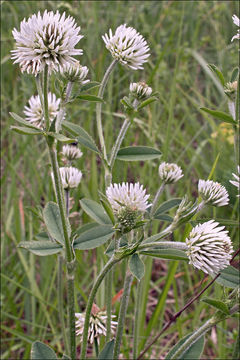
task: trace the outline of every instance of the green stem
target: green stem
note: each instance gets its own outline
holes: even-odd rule
[[[143,281],[139,281],[137,285],[136,303],[135,307],[134,322],[134,330],[133,349],[133,359],[137,359],[138,353],[138,340],[139,334],[140,316],[140,310],[142,295]]]
[[[48,102],[48,65],[45,65],[44,72],[43,85],[44,103],[44,111],[45,127],[48,132],[49,128],[49,119]]]
[[[95,354],[97,358],[99,354],[99,352],[98,341],[96,337],[94,337],[94,342]]]
[[[61,102],[60,109],[57,115],[56,126],[56,130],[57,134],[61,129],[61,127],[66,111],[66,105],[68,101],[70,98],[73,86],[73,84],[72,82],[68,82],[66,89],[66,92],[65,99]]]
[[[103,132],[101,115],[102,107],[102,103],[100,102],[98,102],[96,106],[96,115],[97,127],[99,138],[101,150],[102,151],[104,160],[107,161],[107,156],[104,138]],[[102,80],[101,84],[99,88],[98,97],[103,98],[104,91],[108,80],[110,75],[114,68],[117,63],[117,60],[113,60],[113,61],[108,68]]]
[[[69,344],[66,332],[66,328],[64,319],[64,315],[65,311],[64,312],[63,295],[63,257],[64,256],[60,255],[58,257],[58,306],[59,316],[61,327],[62,333],[63,331],[63,336],[65,348],[65,350],[68,354],[69,350]]]
[[[154,248],[163,249],[167,249],[171,248],[181,250],[186,251],[188,247],[187,246],[184,242],[166,241],[161,241],[163,242],[158,242],[144,243],[139,245],[138,250],[140,250],[153,247]]]
[[[107,275],[105,281],[105,287],[106,291],[105,295],[106,309],[107,314],[106,331],[106,342],[109,342],[111,337],[111,324],[112,306],[112,292],[113,274],[113,270],[110,270]]]
[[[118,318],[118,322],[116,334],[114,349],[113,354],[113,359],[118,359],[120,351],[120,349],[123,333],[125,320],[128,304],[130,294],[131,286],[133,279],[133,275],[129,272],[127,272],[124,283],[124,288],[122,297],[121,301],[120,310]]]
[[[36,83],[37,89],[39,95],[42,108],[43,110],[44,108],[44,103],[43,96],[42,87],[41,83],[40,74],[38,74],[35,79],[36,79]]]
[[[114,254],[110,259],[105,265],[101,272],[98,276],[93,286],[89,295],[85,314],[85,318],[83,334],[82,340],[81,357],[79,357],[83,360],[87,359],[86,358],[87,345],[88,335],[89,322],[91,314],[92,307],[96,293],[102,281],[108,272],[113,266],[116,263],[122,259],[120,258],[116,258],[115,259]]]
[[[165,183],[163,183],[159,188],[155,196],[151,209],[150,214],[150,216],[151,218],[155,210],[158,203],[160,197],[165,187]]]
[[[124,122],[121,128],[119,133],[115,144],[112,150],[111,157],[110,156],[110,161],[109,165],[111,169],[113,168],[116,157],[119,150],[122,142],[127,131],[131,123],[129,119],[127,118],[125,118]]]

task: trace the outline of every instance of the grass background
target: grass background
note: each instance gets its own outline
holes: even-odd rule
[[[12,63],[9,52],[15,47],[11,32],[14,27],[18,29],[21,21],[37,11],[56,10],[72,15],[80,26],[84,37],[79,43],[84,52],[80,59],[81,63],[89,67],[89,78],[99,82],[112,59],[101,38],[104,33],[124,23],[135,28],[146,38],[151,50],[151,56],[143,71],[133,71],[118,65],[111,78],[105,94],[106,103],[103,107],[104,132],[109,152],[122,122],[122,107],[119,99],[128,94],[129,82],[143,80],[161,95],[159,101],[144,109],[126,136],[123,146],[144,145],[157,147],[162,151],[164,160],[175,162],[182,167],[185,175],[177,184],[168,187],[161,200],[187,195],[193,199],[197,196],[197,183],[199,178],[207,179],[215,161],[219,156],[213,178],[225,185],[230,195],[230,205],[223,208],[207,208],[198,218],[220,218],[222,223],[232,221],[227,227],[236,250],[238,246],[237,226],[232,225],[237,219],[236,189],[228,181],[236,170],[231,133],[219,129],[220,122],[198,111],[201,106],[227,111],[227,100],[219,84],[207,70],[206,63],[213,63],[219,67],[228,81],[238,61],[238,43],[230,41],[238,29],[232,22],[231,16],[240,12],[236,1],[2,1],[2,46],[1,50],[2,80],[1,104],[2,114],[2,145],[1,149],[2,201],[1,283],[2,345],[1,359],[28,359],[32,341],[37,339],[48,342],[61,354],[62,336],[58,318],[56,278],[57,262],[56,255],[41,259],[16,247],[20,241],[31,239],[42,229],[42,225],[29,209],[53,200],[53,191],[49,176],[49,161],[43,140],[12,133],[8,128],[15,123],[9,116],[10,111],[22,114],[23,108],[32,94],[36,94],[34,77],[20,73],[19,67]],[[203,273],[195,270],[186,264],[169,261],[147,259],[141,314],[141,350],[148,337],[159,331],[169,316],[183,306],[201,284]],[[103,171],[97,156],[82,147],[84,155],[77,163],[84,175],[81,185],[72,195],[74,199],[72,211],[78,213],[71,220],[77,226],[90,220],[82,214],[78,200],[84,196],[98,200],[97,188],[103,189]],[[146,358],[162,358],[176,341],[206,321],[214,310],[199,301],[190,308],[150,350]],[[93,251],[77,252],[76,291],[76,300],[77,311],[83,311],[93,281],[105,260],[104,249],[100,248]],[[139,181],[147,187],[152,199],[159,186],[157,171],[159,160],[142,163],[116,162],[113,178],[114,182],[129,181]],[[203,358],[231,358],[233,343],[237,335],[236,327],[237,319],[231,319],[215,327],[207,337]],[[96,139],[95,104],[76,102],[68,108],[67,119],[82,126]],[[136,282],[132,288],[127,321],[127,331],[124,336],[122,350],[123,357],[128,359],[132,341],[133,311],[136,298]],[[116,268],[113,297],[123,286],[124,264]],[[190,228],[186,227],[174,232],[175,241],[183,241]],[[223,294],[223,288],[216,284],[207,293],[219,299]],[[104,289],[102,285],[97,297],[97,306],[104,307]],[[156,222],[152,231],[157,232],[162,225]],[[114,311],[118,314],[119,306],[119,300],[114,304]],[[54,80],[50,88],[54,92]]]

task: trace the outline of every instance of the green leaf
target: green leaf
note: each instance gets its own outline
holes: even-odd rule
[[[98,357],[99,360],[112,360],[113,358],[113,353],[115,340],[113,338],[112,340],[106,343],[103,349],[100,353]]]
[[[93,82],[89,82],[85,84],[81,87],[81,92],[86,91],[91,89],[92,91],[92,89],[100,86],[100,83],[95,81],[91,81]]]
[[[34,129],[27,127],[21,127],[11,126],[10,129],[20,134],[29,135],[36,135],[43,134],[43,133],[39,128],[38,130],[34,128]]]
[[[17,113],[10,112],[10,115],[18,122],[26,126],[27,127],[32,128],[38,131],[40,130],[39,128],[28,121],[27,121],[23,118],[16,114]]]
[[[65,354],[64,353],[62,359],[69,360],[71,360],[71,358]]]
[[[49,240],[40,240],[36,241],[28,241],[20,242],[18,246],[19,247],[23,248],[28,250],[34,254],[40,256],[45,256],[52,255],[58,253],[63,249],[62,245],[59,244]]]
[[[97,96],[93,95],[85,94],[87,95],[83,94],[85,95],[78,95],[76,98],[83,100],[89,101],[92,102],[103,102],[105,101],[101,98]]]
[[[74,249],[82,250],[86,250],[93,249],[103,244],[109,240],[112,236],[114,233],[112,226],[106,225],[99,225],[83,233],[78,237],[75,239],[73,245]]]
[[[64,121],[62,125],[64,128],[77,137],[78,142],[86,147],[92,151],[99,153],[99,151],[94,141],[90,135],[81,127],[78,125],[70,123],[71,122]]]
[[[152,248],[148,250],[144,250],[140,251],[140,253],[146,255],[158,258],[160,258],[172,260],[182,260],[187,261],[189,260],[188,257],[184,251],[176,249],[159,249],[156,247],[157,248]]]
[[[47,232],[42,232],[38,234],[33,237],[36,238],[38,240],[43,240],[48,241],[50,240],[48,235]]]
[[[80,202],[81,206],[86,213],[99,224],[112,224],[112,222],[111,220],[104,209],[102,205],[99,204],[93,200],[85,198],[83,198]]]
[[[182,200],[183,199],[178,198],[174,198],[172,199],[167,201],[161,204],[155,212],[154,215],[154,217],[166,212],[171,209],[180,204]]]
[[[47,345],[39,341],[35,341],[32,345],[31,352],[31,359],[34,360],[48,360],[57,359],[57,357],[54,351]]]
[[[90,229],[91,229],[95,227],[100,225],[99,224],[95,222],[91,222],[93,223],[88,223],[80,226],[75,232],[76,235],[79,235]]]
[[[200,301],[202,301],[206,303],[215,308],[216,308],[225,314],[229,315],[229,310],[226,304],[223,302],[222,301],[210,298],[206,297],[208,298],[204,298]]]
[[[121,99],[121,103],[127,108],[131,110],[134,110],[134,108],[131,103],[128,97],[124,96],[124,97],[125,98]]]
[[[219,111],[212,110],[204,107],[203,107],[199,109],[207,113],[208,113],[214,117],[228,123],[232,124],[236,124],[236,122],[231,116],[226,113]]]
[[[235,67],[232,72],[231,76],[231,80],[229,81],[234,82],[236,80],[237,80],[238,73],[239,71],[238,67]]]
[[[143,108],[153,102],[157,100],[157,98],[155,97],[151,97],[146,100],[142,102],[141,103],[138,107],[137,110],[138,108],[138,110]]]
[[[136,253],[132,255],[129,262],[129,267],[132,274],[140,281],[144,275],[145,269],[144,263],[142,261],[138,255]]]
[[[204,348],[204,335],[203,335],[195,342],[188,347],[178,358],[178,360],[193,360],[198,359],[200,358]],[[167,360],[171,359],[174,354],[179,348],[192,334],[189,334],[179,341],[170,351],[165,358],[165,360]]]
[[[130,147],[126,147],[119,150],[117,154],[117,159],[123,161],[140,161],[156,159],[161,157],[161,152],[157,149],[145,146],[134,146]]]
[[[50,235],[53,238],[57,241],[64,245],[65,244],[63,231],[61,218],[59,208],[57,204],[53,202],[48,202],[45,207],[43,211],[43,216],[45,224]]]
[[[105,252],[106,255],[110,257],[112,256],[115,250],[115,239],[113,239],[110,243]],[[120,240],[120,246],[119,246],[120,248],[124,246],[128,245],[128,240],[126,236],[127,235],[123,235]]]
[[[225,82],[222,72],[213,64],[208,64],[209,69],[216,75],[217,75],[218,78],[223,86],[224,86]]]
[[[46,134],[52,137],[61,142],[66,143],[71,143],[76,141],[76,139],[69,138],[62,134],[58,133],[49,132]]]
[[[163,221],[172,222],[173,220],[174,219],[170,216],[166,214],[162,214],[158,215],[154,215],[154,219],[162,220]]]
[[[232,266],[229,266],[227,267],[221,271],[221,275],[216,279],[216,282],[226,287],[233,288],[239,287],[240,279],[239,271]]]

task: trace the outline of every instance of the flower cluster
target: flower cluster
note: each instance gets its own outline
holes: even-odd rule
[[[40,13],[32,15],[28,20],[23,20],[20,25],[20,31],[13,29],[13,35],[16,42],[17,49],[12,51],[12,59],[16,59],[14,63],[19,63],[22,72],[26,71],[28,73],[36,75],[43,70],[46,65],[49,67],[49,71],[55,70],[58,71],[67,64],[76,62],[76,60],[71,56],[83,54],[81,49],[75,49],[75,46],[83,36],[79,35],[80,27],[77,27],[74,19],[68,15],[67,19],[64,12],[62,16],[58,11],[54,14],[51,10],[49,13],[46,9],[42,16]]]
[[[73,82],[77,82],[83,85],[89,82],[91,80],[85,80],[88,74],[89,68],[88,70],[87,66],[83,66],[78,62],[73,63],[75,64],[69,63],[68,63],[63,67],[62,67],[60,71],[62,76],[69,81]]]
[[[115,34],[113,34],[111,28],[109,31],[109,35],[106,33],[102,38],[105,43],[106,47],[110,52],[113,58],[119,61],[123,65],[125,65],[134,70],[143,69],[142,65],[146,62],[148,57],[150,56],[149,52],[149,48],[145,39],[135,29],[131,27],[127,27],[125,23],[116,29]]]
[[[106,311],[103,311],[98,308],[94,303],[93,305],[90,318],[90,322],[88,332],[88,341],[92,344],[94,340],[95,337],[99,343],[99,337],[102,335],[106,336],[106,322],[107,318]],[[77,317],[76,324],[76,335],[78,335],[82,336],[84,327],[85,318],[85,314],[83,313],[75,313],[76,319]],[[112,333],[114,333],[117,325],[117,322],[112,320],[111,323],[111,329]],[[111,315],[112,319],[116,317],[115,315]]]
[[[233,249],[230,237],[228,235],[228,231],[223,231],[224,227],[218,225],[220,224],[211,220],[202,224],[195,226],[190,233],[188,239],[186,239],[186,243],[188,247],[187,254],[190,260],[189,263],[208,274],[216,274],[224,268],[229,265],[229,263]]]
[[[81,180],[82,176],[82,172],[76,168],[74,167],[60,167],[60,172],[62,183],[64,189],[74,188],[78,186]]]
[[[151,96],[152,92],[152,88],[147,85],[147,84],[143,82],[140,82],[136,83],[131,83],[130,86],[130,92],[136,99],[141,100],[147,99],[147,98]]]
[[[26,117],[26,120],[33,124],[34,125],[42,129],[44,128],[44,115],[42,106],[39,95],[35,96],[33,96],[29,99],[28,104],[29,105],[24,107],[24,113]],[[48,105],[49,119],[51,123],[57,115],[60,107],[60,104],[61,100],[56,98],[56,95],[49,92],[48,95]]]
[[[227,191],[225,187],[217,182],[210,180],[204,181],[206,180],[199,180],[198,186],[198,190],[199,194],[203,199],[205,202],[210,204],[214,206],[224,206],[228,204],[229,202],[229,196]]]
[[[64,145],[62,149],[62,154],[65,160],[72,161],[79,158],[84,154],[82,152],[77,146],[73,145]]]
[[[160,178],[165,184],[174,183],[178,181],[179,179],[183,177],[182,169],[177,165],[174,163],[169,163],[163,162],[159,167],[159,174]]]
[[[240,19],[235,15],[232,16],[233,22],[233,23],[239,27],[240,27]],[[232,37],[231,42],[235,39],[238,39],[239,41],[240,37],[240,30],[239,28],[236,35]]]
[[[236,180],[229,180],[231,184],[235,186],[236,188],[237,186],[238,193],[237,197],[240,197],[239,190],[240,190],[240,166],[237,167],[238,173],[239,175],[237,175],[233,173],[232,174],[235,179]]]

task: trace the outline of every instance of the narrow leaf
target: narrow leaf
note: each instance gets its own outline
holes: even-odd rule
[[[154,215],[154,219],[162,220],[163,221],[172,222],[173,220],[174,219],[170,216],[166,214],[161,214],[157,215]]]
[[[31,352],[31,359],[34,360],[48,360],[57,359],[57,357],[54,351],[47,345],[39,341],[35,341],[32,345]]]
[[[214,117],[228,123],[232,124],[236,124],[236,122],[231,116],[226,113],[219,111],[212,110],[204,107],[203,107],[199,109],[207,113],[208,113]]]
[[[153,102],[157,100],[157,98],[155,97],[151,97],[141,103],[138,107],[138,110],[143,108]]]
[[[100,353],[98,357],[99,360],[112,360],[113,358],[113,353],[115,340],[113,338],[112,340],[106,343],[103,349]]]
[[[216,282],[226,287],[233,288],[239,287],[240,279],[239,271],[232,266],[229,266],[227,267],[221,271],[221,275],[216,279]]]
[[[189,260],[188,257],[184,251],[176,249],[166,249],[150,248],[152,249],[140,251],[142,252],[139,253],[153,257],[166,259],[173,260],[182,260],[187,261]]]
[[[91,81],[93,82],[89,82],[85,84],[81,87],[81,92],[86,91],[91,89],[92,91],[92,89],[100,86],[100,83],[95,81]]]
[[[106,225],[99,225],[83,233],[78,237],[74,240],[74,244],[73,245],[74,249],[83,250],[93,249],[103,244],[109,240],[112,236],[114,233],[112,226]]]
[[[10,112],[10,115],[18,122],[26,126],[27,127],[32,128],[38,131],[40,130],[39,128],[28,121],[27,121],[23,118],[16,114],[17,113]]]
[[[76,141],[76,139],[69,138],[62,134],[58,133],[48,132],[47,134],[52,137],[61,142],[66,143],[71,143]]]
[[[181,203],[182,199],[178,198],[174,198],[172,199],[167,201],[161,204],[155,212],[154,217],[166,212],[173,208]]]
[[[92,102],[103,102],[105,101],[101,98],[97,96],[93,95],[85,94],[87,95],[83,94],[85,95],[78,95],[76,98],[83,100],[89,101]]]
[[[222,301],[210,298],[206,297],[208,298],[204,298],[200,301],[202,301],[206,303],[215,308],[216,308],[222,312],[227,315],[229,315],[229,310],[226,304],[223,302]]]
[[[37,135],[42,134],[44,133],[40,130],[34,129],[27,127],[21,127],[11,126],[10,129],[20,134],[29,135]]]
[[[178,358],[178,360],[193,360],[198,359],[200,358],[204,348],[204,335],[203,335],[195,342],[188,347]],[[172,357],[180,347],[180,346],[184,344],[184,342],[193,334],[189,334],[179,341],[170,351],[165,358],[165,360],[173,359],[172,358]]]
[[[218,78],[223,86],[224,86],[225,82],[222,72],[213,64],[208,64],[209,69],[216,75],[217,75]]]
[[[81,206],[86,213],[99,224],[112,224],[112,222],[111,220],[104,209],[103,206],[94,201],[93,200],[84,198],[85,199],[80,200],[80,202]]]
[[[117,159],[123,161],[140,161],[156,159],[161,157],[161,152],[157,149],[145,146],[135,146],[131,147],[126,147],[119,150],[117,154]]]
[[[236,80],[237,80],[238,73],[239,71],[238,67],[235,67],[233,71],[232,70],[231,79],[230,81],[233,82]]]
[[[71,122],[64,121],[62,125],[65,129],[77,137],[78,142],[91,150],[97,153],[99,153],[99,151],[94,141],[90,135],[81,127],[78,125],[70,123]]]
[[[53,202],[48,202],[45,207],[43,211],[43,216],[45,224],[51,237],[62,244],[64,244],[65,243],[60,213],[59,208],[57,204]]]
[[[129,268],[132,274],[140,281],[144,275],[145,269],[144,264],[138,255],[136,253],[132,255],[129,262]]]
[[[52,255],[58,253],[63,249],[62,245],[59,244],[49,240],[41,240],[37,241],[28,241],[20,242],[18,246],[19,247],[23,248],[28,250],[34,254],[40,256],[45,256]]]

